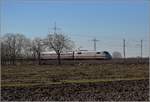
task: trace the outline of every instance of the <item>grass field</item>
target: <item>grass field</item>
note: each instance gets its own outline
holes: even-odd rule
[[[6,66],[2,66],[1,71],[1,100],[4,101],[148,101],[149,99],[149,80],[148,82],[149,76],[149,68],[148,64],[121,64],[117,63],[103,64],[95,64],[81,63],[83,64],[67,65],[28,65]]]
[[[148,79],[149,77],[149,68],[148,64],[126,64],[128,65],[122,64],[89,64],[84,64],[80,65],[60,65],[62,66],[54,65],[30,65],[6,66],[2,66],[1,71],[1,85],[4,86],[23,86],[42,85],[52,84],[71,83],[78,83],[95,82],[106,81],[123,80],[127,80],[144,79]]]

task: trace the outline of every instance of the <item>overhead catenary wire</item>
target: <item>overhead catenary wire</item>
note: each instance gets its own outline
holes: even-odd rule
[[[99,35],[98,36],[86,33],[74,33],[68,32],[70,33],[64,33],[68,36],[76,43],[78,47],[81,46],[86,49],[92,49],[92,46],[93,48],[93,50],[102,49],[100,50],[107,49],[111,49],[113,51],[117,50],[122,52],[121,50],[122,46],[121,42],[122,42],[119,38],[111,38],[107,36],[103,36]],[[123,39],[123,53],[124,58],[129,57],[125,55],[127,54],[127,55],[132,53],[133,51],[135,56],[138,56],[143,57],[143,52],[146,53],[148,52],[146,52],[147,50],[145,49],[148,49],[148,44],[146,39],[141,40],[141,43],[139,43],[139,39],[133,39],[131,38],[127,39]],[[59,29],[56,24],[56,21],[54,24],[54,29],[53,27],[54,32],[57,32],[58,28]],[[93,38],[92,40],[93,42],[93,47],[92,44],[91,43],[89,47],[89,41],[91,41],[91,38]],[[99,43],[97,39],[101,39],[100,43]],[[135,48],[137,51],[135,52]],[[140,50],[137,49],[141,48],[140,49]],[[145,43],[142,42],[144,41]],[[87,43],[88,45],[86,45]]]

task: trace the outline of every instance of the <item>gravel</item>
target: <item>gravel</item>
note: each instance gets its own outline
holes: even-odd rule
[[[147,79],[142,79],[144,80],[140,80],[120,81],[103,82],[95,83],[79,83],[81,84],[75,83],[68,83],[52,85],[25,87],[1,87],[1,100],[4,101],[148,101],[149,99],[149,80]]]

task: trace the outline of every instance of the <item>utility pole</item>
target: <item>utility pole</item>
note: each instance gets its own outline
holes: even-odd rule
[[[54,34],[58,33],[56,31],[61,29],[57,27],[56,22],[54,22],[54,27],[50,29],[53,29],[54,30]]]
[[[57,29],[56,25],[56,21],[54,24],[54,34],[56,34],[56,29]]]
[[[123,48],[124,60],[126,58],[126,54],[125,49],[126,45],[125,44],[125,39],[123,39]]]
[[[142,58],[142,52],[143,44],[143,40],[141,40],[141,60]]]
[[[94,43],[94,51],[96,51],[96,42],[100,41],[95,38],[92,40]]]

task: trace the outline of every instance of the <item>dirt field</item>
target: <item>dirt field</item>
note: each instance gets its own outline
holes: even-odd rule
[[[121,64],[87,64],[65,65],[60,65],[62,66],[54,65],[29,65],[7,66],[2,66],[1,70],[2,76],[1,74],[2,96],[2,100],[14,100],[12,101],[19,100],[21,101],[26,100],[35,100],[39,101],[48,100],[55,100],[53,101],[60,100],[85,100],[83,101],[90,100],[126,100],[124,101],[133,100],[148,100],[148,89],[149,68],[148,64]]]

